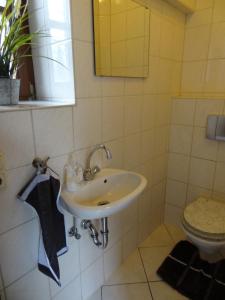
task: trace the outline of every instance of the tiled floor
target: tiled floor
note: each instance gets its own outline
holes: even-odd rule
[[[156,273],[157,269],[178,240],[185,238],[183,234],[179,229],[172,226],[162,225],[147,238],[138,248],[135,252],[131,254],[121,266],[109,279],[99,292],[93,299],[112,300],[182,300],[187,299],[178,293],[160,280]]]

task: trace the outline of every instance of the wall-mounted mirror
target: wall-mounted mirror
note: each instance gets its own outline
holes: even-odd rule
[[[97,76],[108,76],[131,77],[148,77],[149,55],[149,22],[150,16],[149,9],[133,0],[93,0],[94,29],[95,49],[95,72]]]

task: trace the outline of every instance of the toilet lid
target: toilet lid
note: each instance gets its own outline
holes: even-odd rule
[[[225,204],[221,202],[209,199],[200,198],[195,201],[187,206],[184,211],[183,218],[183,224],[187,229],[191,229],[195,232],[201,236],[207,237],[213,239],[225,239]]]

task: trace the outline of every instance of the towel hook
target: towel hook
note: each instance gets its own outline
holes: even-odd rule
[[[50,157],[48,157],[45,159],[41,159],[40,157],[36,157],[36,159],[35,157],[32,163],[33,167],[37,169],[37,174],[41,174],[46,172],[46,170],[48,167],[47,163]]]

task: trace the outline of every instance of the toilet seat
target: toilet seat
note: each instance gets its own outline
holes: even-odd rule
[[[182,224],[184,228],[189,232],[198,237],[203,238],[209,241],[225,241],[225,204],[221,202],[209,199],[206,199],[201,197],[192,203],[187,206],[184,211],[182,219]]]

